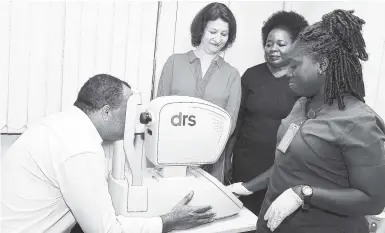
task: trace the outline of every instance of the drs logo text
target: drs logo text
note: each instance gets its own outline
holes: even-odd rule
[[[174,126],[185,126],[186,124],[190,126],[195,126],[196,124],[195,116],[193,115],[183,115],[180,111],[178,115],[174,115],[171,119],[171,124]]]

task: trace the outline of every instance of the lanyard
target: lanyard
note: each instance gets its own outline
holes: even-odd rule
[[[319,110],[315,111],[311,109],[305,115],[305,119],[300,122],[299,124],[291,123],[289,127],[284,135],[281,140],[277,147],[277,149],[281,151],[283,153],[285,153],[293,140],[295,136],[300,129],[308,119],[314,119],[316,116],[316,112],[318,112],[321,108]],[[306,102],[305,105],[305,113],[308,106],[313,99],[315,97],[309,97]]]

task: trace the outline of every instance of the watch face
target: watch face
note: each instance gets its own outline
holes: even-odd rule
[[[313,192],[312,188],[308,186],[304,186],[302,189],[302,191],[303,195],[307,196],[311,196]]]

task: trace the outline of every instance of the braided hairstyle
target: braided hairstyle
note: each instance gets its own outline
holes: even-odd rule
[[[339,109],[345,109],[344,98],[344,93],[349,93],[364,102],[365,91],[363,79],[362,68],[360,60],[364,61],[368,60],[368,55],[365,49],[366,45],[361,32],[363,24],[366,22],[353,14],[353,10],[348,11],[339,9],[322,16],[322,21],[314,24],[306,28],[300,33],[297,44],[305,49],[305,53],[309,54],[312,58],[319,58],[324,55],[329,60],[329,64],[326,73],[324,102],[329,105],[333,105],[333,100],[337,99]]]

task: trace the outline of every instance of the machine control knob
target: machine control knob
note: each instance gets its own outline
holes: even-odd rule
[[[369,232],[376,232],[377,230],[377,224],[374,222],[373,221],[370,225],[369,230]]]
[[[147,123],[151,122],[152,119],[150,113],[146,112],[144,112],[140,114],[140,123],[143,124],[149,124]]]

